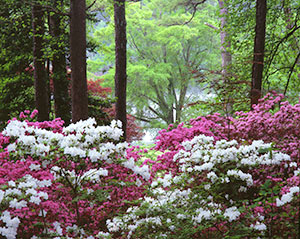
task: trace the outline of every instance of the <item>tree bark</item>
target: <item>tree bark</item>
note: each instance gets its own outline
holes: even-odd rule
[[[116,112],[115,119],[122,121],[122,127],[124,134],[123,140],[126,140],[126,127],[127,123],[126,114],[126,92],[127,80],[126,67],[127,63],[126,50],[127,45],[126,30],[125,5],[125,0],[114,0],[114,11],[115,33],[115,96],[117,97],[116,106]]]
[[[53,58],[52,61],[52,71],[53,75],[52,75],[54,95],[54,100],[55,116],[60,118],[68,125],[71,119],[71,106],[70,102],[71,100],[69,94],[69,86],[70,82],[67,76],[66,61],[66,55],[64,39],[63,35],[65,34],[62,18],[59,14],[55,14],[50,17],[51,27],[51,34],[53,38],[54,43],[52,43]],[[54,5],[52,6],[56,9],[59,8],[60,0],[54,0]]]
[[[48,102],[47,85],[46,81],[47,77],[46,73],[44,56],[43,51],[43,46],[44,24],[44,11],[41,5],[35,4],[32,8],[32,18],[33,40],[33,53],[34,75],[35,97],[35,104],[38,111],[38,115],[37,117],[38,121],[44,121],[49,120],[49,107]]]
[[[230,82],[229,83],[230,73],[230,68],[232,64],[232,56],[229,50],[231,46],[231,44],[228,33],[226,30],[227,21],[226,16],[227,18],[228,11],[227,7],[225,5],[226,0],[218,0],[220,9],[221,20],[220,18],[221,24],[220,28],[221,30],[220,34],[221,42],[221,46],[220,51],[221,49],[222,67],[222,71],[221,71],[224,84],[228,87]],[[230,91],[229,94],[226,100],[226,114],[231,115],[233,108],[232,100],[230,95]]]
[[[227,32],[226,29],[227,22],[226,17],[228,13],[228,11],[224,3],[225,3],[226,0],[225,1],[221,0],[219,0],[220,13],[221,17],[221,30],[220,34],[221,42],[221,47],[222,67],[222,74],[224,78],[228,78],[229,72],[229,68],[232,63],[232,57],[230,52],[229,51],[231,44],[230,40],[228,39],[229,37]]]
[[[87,87],[86,64],[86,5],[85,0],[71,0],[70,13],[71,20],[70,21],[70,43],[71,65],[71,81],[72,87],[71,91],[72,99],[72,123],[76,122],[80,120],[88,119],[88,106]]]
[[[253,104],[257,104],[259,99],[261,96],[262,81],[264,65],[264,59],[265,39],[266,23],[267,5],[266,0],[257,0],[256,3],[256,25],[255,30],[254,51],[254,55],[252,69],[252,82],[250,95],[251,97],[251,109],[253,109]]]

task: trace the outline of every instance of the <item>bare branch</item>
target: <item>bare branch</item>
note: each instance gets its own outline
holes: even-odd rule
[[[291,78],[291,76],[298,61],[300,57],[300,52],[299,52],[290,70],[289,76],[285,87],[284,94],[285,95]]]
[[[195,3],[191,1],[190,1],[185,5],[187,5],[191,4],[193,9],[192,15],[190,19],[187,21],[183,23],[176,23],[164,25],[165,26],[169,26],[182,25],[186,25],[190,23],[193,19],[197,11],[197,9],[198,5],[202,4],[206,2],[206,0],[202,0],[202,1]],[[160,25],[162,25],[161,23]]]
[[[213,25],[206,22],[204,24],[209,27],[215,30],[219,30],[219,27],[218,29],[215,25],[214,27]]]
[[[96,3],[96,0],[94,0],[94,2],[85,9],[88,10]]]

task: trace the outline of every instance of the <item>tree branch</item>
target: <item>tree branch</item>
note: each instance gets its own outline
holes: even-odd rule
[[[291,76],[298,61],[300,57],[300,52],[299,52],[291,68],[287,82],[285,87],[284,94],[285,96],[286,94],[286,93],[291,77]]]
[[[272,52],[271,58],[268,64],[267,68],[267,72],[268,72],[271,65],[278,50],[280,45],[291,36],[300,28],[300,26],[295,26],[293,30],[286,34],[277,44],[273,49],[275,49]],[[266,79],[267,82],[268,80],[269,75]]]
[[[86,10],[89,10],[96,2],[96,0],[94,0],[94,2],[87,7]]]

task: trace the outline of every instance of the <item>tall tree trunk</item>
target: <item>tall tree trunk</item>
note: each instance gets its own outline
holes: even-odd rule
[[[48,102],[47,85],[46,80],[47,78],[45,66],[45,62],[43,52],[43,46],[44,24],[44,11],[41,5],[35,4],[32,8],[32,18],[33,40],[33,52],[34,74],[35,96],[35,104],[38,111],[38,121],[42,121],[49,120],[49,107]]]
[[[72,87],[71,91],[72,97],[72,122],[76,122],[80,120],[88,119],[88,104],[87,87],[86,64],[86,5],[85,0],[71,0],[70,13],[71,20],[70,21],[70,43],[71,65],[71,79]]]
[[[229,85],[230,72],[230,68],[232,64],[232,57],[230,52],[229,51],[231,44],[228,33],[226,30],[227,21],[226,16],[227,18],[228,10],[226,6],[225,7],[226,0],[219,0],[220,13],[221,17],[220,22],[221,20],[221,27],[220,25],[221,30],[220,34],[221,42],[221,47],[222,69],[222,76],[224,84],[225,84],[227,88]],[[226,113],[230,115],[232,112],[232,107],[233,109],[231,97],[229,94],[226,100]]]
[[[122,127],[124,134],[124,140],[126,140],[126,128],[127,124],[126,113],[126,88],[127,82],[126,65],[127,61],[126,52],[127,41],[126,34],[126,29],[125,6],[125,0],[114,0],[114,11],[115,33],[115,96],[117,97],[116,106],[116,113],[115,118],[123,123]]]
[[[51,34],[55,42],[52,46],[53,55],[52,64],[52,71],[53,75],[52,76],[53,82],[54,96],[55,116],[60,118],[64,120],[65,124],[69,124],[71,119],[71,107],[69,93],[69,86],[70,82],[67,76],[66,63],[66,55],[64,39],[63,34],[64,36],[64,27],[63,23],[62,18],[59,14],[52,15],[50,20],[51,24]],[[54,5],[52,6],[56,9],[60,8],[59,7],[60,0],[54,0]]]
[[[264,59],[265,39],[266,23],[267,5],[266,0],[257,0],[256,3],[256,24],[255,31],[254,50],[254,54],[252,70],[252,82],[250,95],[251,97],[251,110],[253,105],[253,104],[257,104],[259,99],[261,96],[262,81],[264,65]]]

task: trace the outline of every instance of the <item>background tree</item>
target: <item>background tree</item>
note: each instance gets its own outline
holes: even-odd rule
[[[124,133],[123,135],[125,141],[126,139],[126,128],[127,124],[126,113],[126,99],[127,77],[126,69],[127,65],[127,55],[126,57],[127,49],[126,24],[125,9],[125,0],[114,0],[114,13],[115,35],[115,87],[116,105],[115,103],[116,112],[115,119],[122,121],[122,128]]]
[[[45,33],[44,28],[45,21],[44,20],[45,16],[44,15],[44,10],[40,3],[37,2],[32,5],[32,17],[33,39],[33,57],[34,75],[35,97],[35,104],[38,111],[38,121],[42,121],[49,120],[49,106],[48,101],[47,82],[46,84],[47,78],[45,66],[45,60],[43,52],[44,48],[44,42],[43,37]]]
[[[213,6],[203,7],[203,14],[195,15],[192,21],[187,24],[183,24],[191,19],[192,11],[176,3],[168,1],[144,1],[143,4],[139,2],[128,4],[126,17],[127,23],[128,47],[128,64],[127,68],[128,80],[128,104],[130,112],[138,119],[148,123],[153,127],[159,127],[185,119],[186,115],[188,111],[185,107],[189,101],[192,101],[193,96],[192,92],[199,94],[203,85],[196,86],[196,82],[193,79],[193,69],[200,69],[204,71],[210,68],[216,62],[212,62],[218,49],[212,47],[214,43],[218,44],[217,34],[208,30],[204,23],[207,19],[205,14],[212,11]],[[112,79],[114,74],[113,62],[114,46],[110,40],[113,33],[113,25],[110,21],[105,28],[101,27],[95,32],[95,36],[99,39],[101,39],[99,52],[100,58],[93,62],[93,66],[98,72],[102,67],[110,69],[103,77],[112,83]]]
[[[275,0],[268,2],[268,15],[266,19],[266,25],[263,75],[261,86],[261,94],[264,95],[270,91],[276,91],[279,93],[284,93],[287,84],[290,90],[286,92],[286,96],[292,102],[298,101],[299,83],[299,66],[295,63],[299,54],[299,44],[294,40],[300,37],[299,25],[300,15],[299,16],[300,2],[295,0],[287,1]],[[232,66],[233,77],[239,82],[239,90],[235,91],[234,104],[234,110],[247,110],[249,107],[251,95],[252,73],[254,45],[253,40],[255,37],[256,13],[256,2],[252,1],[229,0],[227,3],[228,14],[227,21],[230,28],[226,29],[230,35],[231,42]],[[291,10],[291,14],[287,16],[285,12],[287,8]],[[287,28],[286,25],[291,25],[293,28]],[[291,47],[293,44],[294,48]]]
[[[265,39],[266,26],[267,4],[266,0],[257,0],[256,3],[256,22],[255,31],[254,50],[253,63],[252,72],[251,97],[251,110],[253,104],[257,104],[258,103],[258,99],[261,98],[261,92],[263,75],[264,61]]]
[[[25,109],[34,110],[34,84],[33,75],[28,68],[33,59],[32,54],[33,45],[32,30],[32,9],[30,5],[26,4],[25,6],[23,1],[4,0],[0,2],[0,49],[1,47],[0,56],[0,122],[4,122],[11,118],[16,116]]]
[[[72,88],[71,92],[72,96],[72,122],[75,122],[84,119],[88,118],[88,105],[87,88],[86,65],[86,5],[85,0],[71,0],[70,13],[70,44],[71,66],[71,74]]]
[[[55,116],[60,118],[64,120],[65,124],[69,123],[71,119],[71,104],[69,92],[69,86],[70,82],[67,76],[67,58],[66,60],[68,46],[67,41],[68,43],[69,38],[65,31],[67,24],[66,25],[68,19],[63,14],[63,10],[64,4],[58,0],[53,0],[53,8],[57,10],[57,13],[50,13],[50,26],[52,39],[51,40],[52,64],[52,73],[51,77],[53,81],[53,88],[54,102]]]

